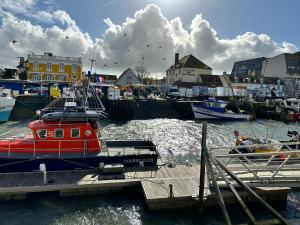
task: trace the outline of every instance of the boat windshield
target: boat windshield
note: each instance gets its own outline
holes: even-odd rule
[[[206,102],[206,106],[211,107],[221,108],[225,108],[227,104],[226,103],[214,102]]]

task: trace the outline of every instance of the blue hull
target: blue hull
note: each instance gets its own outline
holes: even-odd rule
[[[39,165],[43,163],[46,164],[47,171],[54,171],[75,170],[79,169],[81,170],[85,170],[99,168],[99,164],[102,162],[105,164],[109,164],[120,163],[124,165],[124,167],[135,167],[139,166],[139,161],[144,161],[144,166],[157,166],[157,155],[152,155],[134,155],[122,156],[102,157],[96,156],[98,157],[78,158],[69,158],[65,159],[61,158],[45,159],[36,159],[4,158],[0,158],[0,173],[25,172],[39,171]]]
[[[7,110],[5,111],[0,111],[0,122],[7,122],[9,118],[11,111],[12,110]]]

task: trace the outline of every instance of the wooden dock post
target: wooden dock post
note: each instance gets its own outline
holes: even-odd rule
[[[170,197],[171,199],[174,195],[173,194],[173,185],[171,184],[169,184]]]
[[[46,165],[45,164],[41,164],[39,165],[39,169],[43,174],[43,184],[46,185],[48,184],[47,178],[47,174]]]
[[[203,210],[204,190],[205,178],[205,157],[204,150],[206,147],[207,129],[207,122],[204,121],[202,127],[202,132],[201,149],[201,155],[200,170],[200,174],[199,191],[199,210],[202,214]]]

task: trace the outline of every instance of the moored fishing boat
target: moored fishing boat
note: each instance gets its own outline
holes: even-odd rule
[[[212,120],[249,120],[250,116],[249,115],[241,114],[237,106],[233,107],[234,108],[229,108],[229,102],[213,99],[210,98],[201,103],[192,103],[192,108],[194,115],[195,119]]]
[[[3,122],[7,122],[10,116],[12,110],[15,104],[15,99],[14,99],[7,94],[2,91],[4,90],[0,90],[0,123]]]
[[[40,164],[45,164],[48,171],[70,170],[81,169],[92,169],[99,168],[100,164],[114,164],[119,163],[126,167],[139,166],[141,161],[144,166],[155,166],[158,155],[155,145],[150,140],[113,140],[101,141],[97,123],[86,116],[87,121],[49,121],[38,120],[31,122],[28,126],[31,130],[31,134],[18,138],[4,138],[0,139],[0,172],[30,172],[39,169]]]

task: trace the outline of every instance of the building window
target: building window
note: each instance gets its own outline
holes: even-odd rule
[[[60,72],[65,72],[64,64],[62,63],[59,64]]]
[[[31,74],[33,75],[33,81],[39,81],[41,77],[40,74],[35,73]]]
[[[73,74],[77,73],[77,64],[72,64],[72,72]]]
[[[52,80],[52,75],[50,74],[46,74],[45,80],[48,81],[52,81],[53,79]]]
[[[80,130],[77,128],[72,128],[71,131],[71,137],[74,138],[79,138],[80,136]]]
[[[63,138],[63,129],[59,128],[60,129],[55,129],[55,138]]]
[[[65,75],[57,75],[57,80],[60,81],[66,81],[67,80]]]
[[[41,129],[37,130],[38,135],[40,139],[46,139],[47,137],[47,130],[45,129]]]
[[[34,62],[33,65],[33,69],[34,71],[38,71],[38,62]]]
[[[52,63],[47,63],[47,69],[46,67],[47,71],[52,71]]]

